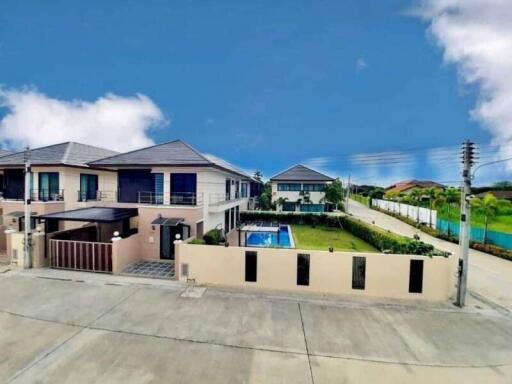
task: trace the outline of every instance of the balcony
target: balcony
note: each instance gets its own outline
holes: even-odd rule
[[[147,205],[161,205],[184,206],[203,206],[203,193],[187,192],[172,192],[168,194],[146,191],[139,191],[138,194],[138,204]]]
[[[77,191],[78,202],[88,202],[92,201],[99,202],[117,202],[118,198],[118,191]]]
[[[240,197],[240,193],[235,193],[233,197],[226,193],[209,193],[209,212],[220,212],[226,209],[228,209],[239,205],[241,200],[247,199],[247,197]]]
[[[30,197],[31,201],[36,202],[64,202],[64,189],[32,189],[30,192]],[[1,196],[4,200],[11,201],[24,201],[25,197],[24,195],[24,191],[20,190],[15,192],[11,191],[6,193],[2,192]]]

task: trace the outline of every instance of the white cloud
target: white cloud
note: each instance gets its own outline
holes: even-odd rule
[[[364,58],[360,57],[356,62],[356,68],[359,70],[363,70],[367,68],[368,66]]]
[[[145,95],[139,94],[129,97],[118,96],[110,93],[103,96],[94,101],[73,100],[69,101],[52,98],[33,88],[17,89],[7,89],[0,87],[0,110],[5,108],[6,114],[0,121],[0,141],[10,148],[20,148],[27,145],[35,147],[68,141],[74,141],[98,146],[120,151],[126,151],[150,145],[154,142],[147,134],[151,128],[165,126],[167,122],[162,112],[154,102]]]
[[[479,85],[479,100],[471,115],[492,133],[494,143],[499,144],[498,156],[503,158],[512,157],[512,5],[510,0],[421,0],[416,13],[430,22],[429,33],[443,50],[445,62],[457,65],[462,83]],[[505,166],[512,172],[512,161]]]

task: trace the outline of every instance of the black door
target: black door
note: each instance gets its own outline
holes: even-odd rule
[[[181,226],[160,226],[160,258],[166,260],[174,260],[175,255],[174,242],[176,239],[176,234],[182,235]]]

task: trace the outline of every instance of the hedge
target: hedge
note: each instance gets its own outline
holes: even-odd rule
[[[257,221],[278,222],[284,224],[302,224],[315,226],[322,225],[332,227],[338,227],[347,231],[365,241],[381,251],[385,251],[397,254],[405,254],[428,255],[430,256],[439,255],[447,256],[447,253],[435,250],[433,246],[420,241],[407,238],[379,228],[348,216],[337,216],[322,214],[273,213],[267,212],[241,212],[241,221]]]
[[[222,231],[219,229],[213,229],[204,234],[203,239],[206,245],[218,245],[223,239],[222,235]]]

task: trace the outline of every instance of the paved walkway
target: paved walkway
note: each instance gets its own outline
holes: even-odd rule
[[[371,383],[512,383],[512,319],[481,302],[464,311],[448,306],[421,306],[333,300],[314,300],[237,293],[211,289],[193,292],[177,284],[167,284],[166,280],[144,279],[156,285],[131,284],[132,278],[107,276],[97,279],[95,275],[82,272],[83,280],[64,280],[11,271],[0,275],[0,330],[10,330],[0,333],[0,382],[5,383],[172,383]],[[56,271],[53,276],[73,276]]]
[[[138,261],[128,266],[122,273],[124,275],[132,276],[149,278],[170,279],[174,279],[175,275],[175,265],[174,261],[165,262],[157,261]]]
[[[498,305],[512,313],[512,262],[498,258],[488,254],[471,249],[469,255],[468,287],[471,293]],[[458,245],[447,241],[432,237],[405,223],[395,218],[383,213],[377,211],[355,201],[351,200],[349,204],[349,213],[358,218],[369,223],[373,222],[380,227],[394,232],[403,235],[411,237],[415,234],[419,235],[421,240],[432,245],[441,250],[448,251],[453,253],[459,255]]]

